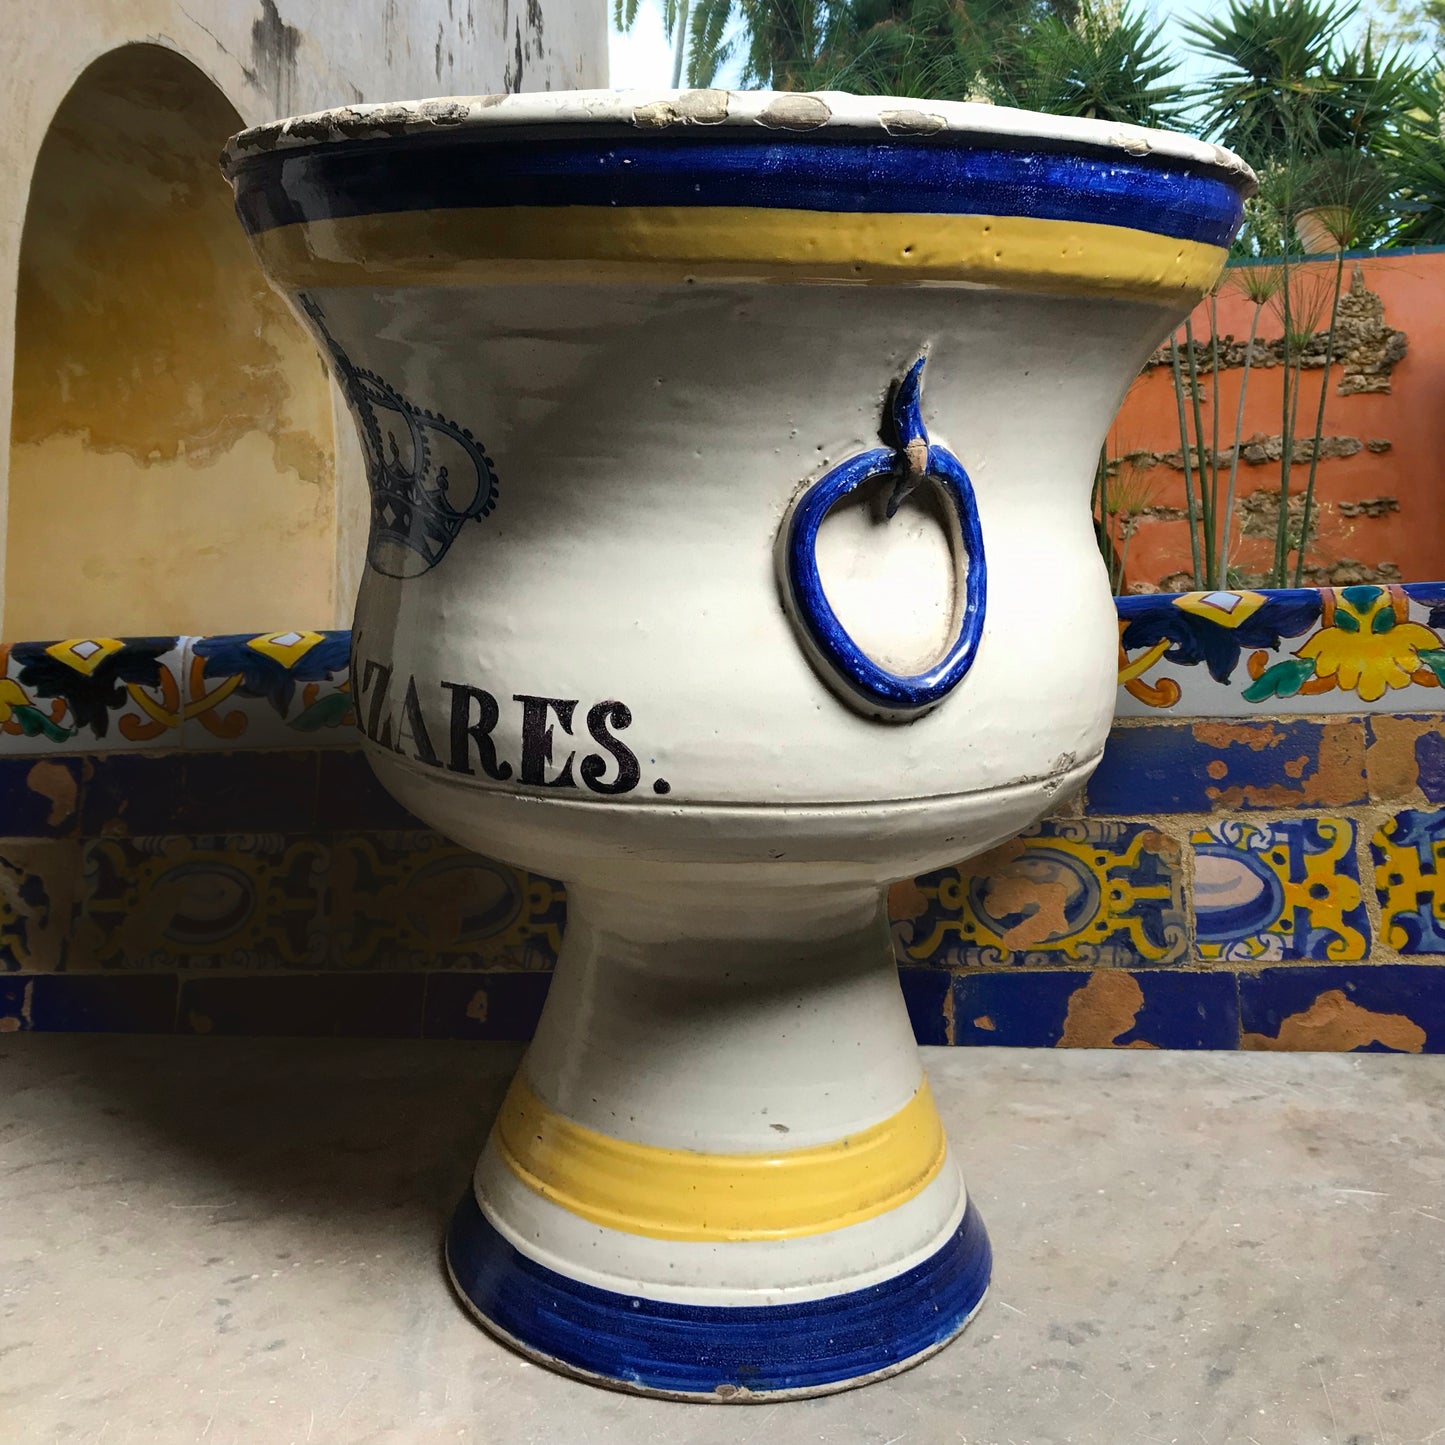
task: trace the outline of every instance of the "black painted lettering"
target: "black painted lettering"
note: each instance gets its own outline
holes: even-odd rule
[[[512,695],[523,706],[520,781],[526,785],[555,787],[576,787],[571,766],[576,752],[571,752],[554,778],[546,777],[546,768],[553,760],[553,728],[548,719],[549,712],[553,712],[563,732],[569,736],[576,700],[552,698],[532,695]]]
[[[590,753],[580,763],[580,775],[585,785],[593,792],[605,795],[615,795],[628,792],[635,788],[640,780],[640,768],[635,754],[609,731],[609,725],[618,730],[630,727],[632,720],[630,709],[620,701],[610,700],[597,703],[587,713],[588,734],[616,761],[616,776],[610,783],[602,780],[608,764],[600,755]]]
[[[368,659],[363,674],[363,689],[371,689],[370,704],[365,731],[367,737],[385,747],[394,748],[392,737],[392,724],[388,703],[389,689],[393,668]],[[373,679],[379,680],[373,688]]]
[[[443,681],[441,686],[451,692],[450,721],[450,760],[447,765],[449,771],[470,775],[475,772],[470,763],[470,747],[474,744],[482,770],[494,780],[505,781],[512,776],[512,768],[508,762],[498,760],[492,733],[499,719],[498,703],[493,695],[481,689],[468,685]],[[473,705],[477,714],[473,720]]]
[[[402,708],[402,718],[398,729],[397,752],[403,752],[403,742],[410,741],[411,751],[416,760],[432,767],[442,768],[442,763],[432,744],[422,711],[414,677],[409,677]]]

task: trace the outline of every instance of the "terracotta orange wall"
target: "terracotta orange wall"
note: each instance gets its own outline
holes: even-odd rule
[[[1382,297],[1385,325],[1406,332],[1409,350],[1393,368],[1389,393],[1338,396],[1339,365],[1332,367],[1322,435],[1390,441],[1389,451],[1321,460],[1315,485],[1320,527],[1307,560],[1328,564],[1351,558],[1372,567],[1394,563],[1405,581],[1445,580],[1445,281],[1445,253],[1405,252],[1346,262],[1344,285],[1358,265],[1367,288]],[[1134,385],[1109,435],[1109,451],[1114,457],[1139,447],[1162,453],[1180,448],[1175,394],[1169,367],[1149,369]],[[1183,520],[1139,517],[1127,554],[1127,587],[1146,589],[1189,567],[1189,539]],[[1283,367],[1252,368],[1241,436],[1280,434]],[[1217,299],[1219,333],[1245,340],[1254,308],[1233,279],[1227,280]],[[1184,474],[1158,463],[1142,473],[1151,489],[1148,506],[1184,508]],[[1241,538],[1237,518],[1230,558],[1248,572],[1263,571],[1272,556],[1273,538]],[[1221,372],[1220,449],[1231,445],[1243,371],[1236,368]],[[1322,368],[1305,369],[1295,437],[1312,437]],[[1279,463],[1252,466],[1240,461],[1236,501],[1259,489],[1279,490]],[[1400,510],[1376,516],[1343,517],[1336,509],[1340,502],[1395,497]],[[1304,287],[1333,285],[1332,259],[1302,266]],[[1268,304],[1260,317],[1259,338],[1279,339],[1283,326]],[[1207,302],[1192,318],[1197,341],[1207,341],[1211,329]],[[1309,465],[1295,462],[1291,493],[1303,495]],[[1206,385],[1203,411],[1206,439],[1212,426]]]

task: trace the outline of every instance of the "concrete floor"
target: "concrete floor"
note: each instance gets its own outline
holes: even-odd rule
[[[803,1403],[731,1408],[672,1405],[609,1393],[553,1376],[494,1345],[455,1306],[440,1274],[437,1243],[519,1051],[492,1045],[32,1036],[0,1043],[0,1441],[5,1445],[429,1445],[433,1442],[902,1445],[1172,1442],[1193,1445],[1421,1445],[1445,1436],[1445,1057],[926,1050],[937,1097],[994,1241],[998,1264],[990,1302],[962,1340],[916,1370],[863,1391]]]

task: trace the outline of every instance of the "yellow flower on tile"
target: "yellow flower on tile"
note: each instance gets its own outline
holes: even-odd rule
[[[1408,687],[1415,672],[1428,663],[1420,654],[1439,651],[1442,641],[1430,627],[1397,618],[1392,597],[1387,590],[1369,585],[1343,588],[1336,599],[1333,623],[1310,637],[1298,651],[1297,656],[1314,661],[1316,677],[1335,678],[1342,691],[1355,692],[1364,702],[1379,700],[1387,690]]]

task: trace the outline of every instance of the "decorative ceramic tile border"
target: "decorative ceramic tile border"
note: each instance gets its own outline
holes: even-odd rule
[[[0,756],[151,750],[220,750],[356,744],[349,685],[349,631],[294,631],[209,637],[92,638],[0,644]]]
[[[1232,717],[1445,711],[1445,582],[1388,586],[1136,596],[1117,599],[1120,629],[1118,717]],[[0,757],[139,751],[229,752],[235,750],[352,747],[357,743],[349,677],[349,631],[293,631],[206,637],[96,638],[0,644]]]
[[[1118,716],[1220,716],[1421,711],[1445,711],[1445,582],[1402,585],[1260,591],[1221,591],[1117,598],[1120,626]]]

